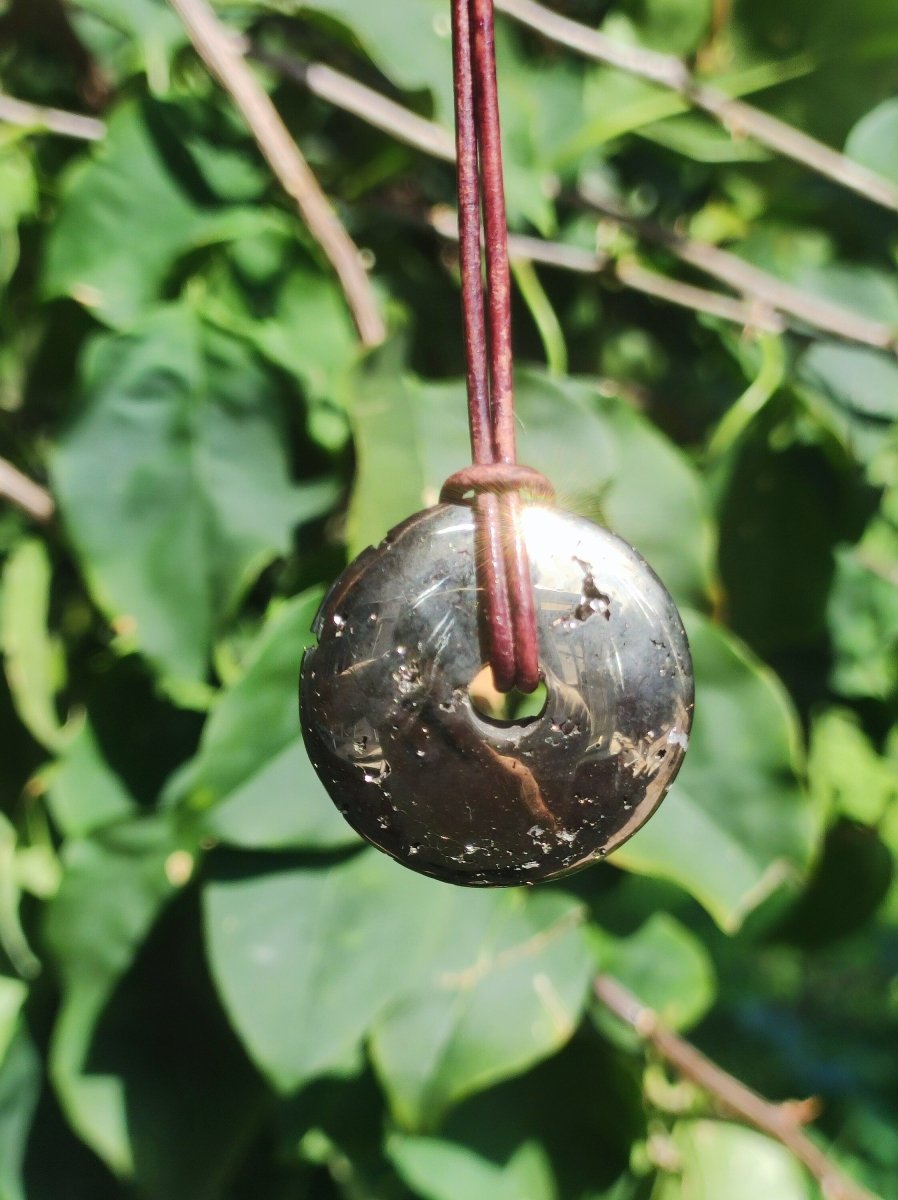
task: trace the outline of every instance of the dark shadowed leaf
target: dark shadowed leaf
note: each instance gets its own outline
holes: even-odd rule
[[[204,834],[233,845],[260,848],[332,848],[359,842],[356,834],[340,816],[312,767],[300,738],[297,697],[299,666],[304,648],[314,640],[310,629],[322,597],[318,589],[284,604],[269,620],[249,654],[244,674],[219,699],[206,726],[198,756],[169,784],[168,797],[199,813]]]
[[[85,719],[63,749],[49,778],[48,804],[56,824],[67,837],[82,837],[104,826],[127,818],[135,814],[135,804],[123,782],[104,758],[91,723]]]
[[[614,857],[617,864],[674,881],[698,899],[725,930],[736,930],[746,915],[774,890],[786,884],[795,888],[808,866],[818,828],[812,803],[796,778],[800,763],[798,723],[787,695],[776,677],[749,654],[735,638],[697,614],[686,614],[696,676],[696,710],[689,751],[670,794],[656,814]]]
[[[151,928],[175,890],[164,868],[174,848],[167,826],[156,820],[126,824],[97,841],[73,841],[66,850],[62,885],[48,913],[46,936],[61,975],[63,1002],[51,1049],[51,1074],[61,1103],[75,1130],[119,1173],[131,1173],[134,1166],[129,1136],[124,1081],[112,1070],[104,1071],[91,1062],[91,1045],[102,1013]]]
[[[125,825],[91,842],[71,842],[66,878],[50,916],[49,933],[57,962],[63,963],[63,1009],[55,1029],[51,1054],[52,1079],[67,1118],[78,1133],[118,1175],[135,1180],[139,1194],[155,1200],[216,1200],[243,1154],[267,1105],[267,1095],[218,1008],[204,966],[195,898],[185,894],[176,905],[168,903],[191,876],[194,860],[191,851],[177,845],[160,822]]]

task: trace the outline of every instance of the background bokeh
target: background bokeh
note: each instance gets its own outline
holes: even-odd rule
[[[45,114],[0,124],[0,455],[51,492],[57,511],[45,522],[0,499],[0,1200],[329,1200],[820,1200],[821,1187],[779,1142],[728,1117],[703,1089],[683,1082],[592,994],[598,971],[620,982],[734,1076],[814,1124],[809,1135],[852,1177],[886,1200],[898,1198],[898,461],[896,214],[700,112],[679,95],[581,57],[501,16],[499,54],[511,229],[549,244],[603,255],[598,273],[520,260],[515,264],[521,458],[553,477],[566,505],[609,524],[646,554],[682,606],[694,650],[698,704],[693,744],[678,782],[656,818],[607,865],[535,890],[474,894],[416,877],[360,844],[327,800],[300,747],[294,707],[298,664],[321,593],[349,557],[426,502],[467,456],[456,250],[430,226],[433,206],[453,204],[453,168],[333,103],[309,93],[301,63],[321,61],[426,119],[451,129],[448,0],[252,0],[217,4],[221,19],[285,62],[254,67],[363,252],[391,333],[379,350],[362,353],[336,281],[233,107],[162,0],[0,3],[2,93],[92,117],[65,136]],[[631,46],[682,55],[694,70],[898,184],[898,5],[881,0],[554,0],[557,9]],[[716,247],[759,269],[727,288]],[[725,316],[680,285],[697,285],[739,301]],[[691,266],[659,226],[699,247]]]

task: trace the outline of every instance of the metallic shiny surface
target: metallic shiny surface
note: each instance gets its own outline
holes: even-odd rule
[[[475,886],[529,884],[569,873],[603,857],[632,835],[656,810],[676,774],[688,743],[693,705],[692,667],[686,636],[673,601],[645,561],[620,538],[580,517],[542,506],[525,507],[520,521],[531,563],[547,701],[542,714],[519,724],[500,724],[478,713],[467,691],[481,667],[472,511],[466,506],[440,505],[415,515],[350,564],[325,599],[316,621],[317,646],[306,652],[301,679],[301,721],[308,753],[335,804],[359,834],[406,866],[444,881]]]

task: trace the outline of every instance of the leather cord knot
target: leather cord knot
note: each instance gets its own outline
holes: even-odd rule
[[[494,462],[473,464],[454,473],[444,483],[440,497],[443,503],[467,503],[470,494],[475,512],[475,549],[485,637],[495,684],[499,691],[506,692],[515,688],[524,692],[533,692],[540,680],[538,637],[528,557],[520,525],[520,492],[526,492],[550,502],[554,500],[554,489],[548,479],[535,469],[515,463]]]
[[[549,480],[541,473],[533,468],[521,464],[495,462],[497,463],[472,464],[453,473],[444,483],[440,495],[441,503],[466,503],[470,494],[476,496],[486,493],[498,495],[526,492],[548,503],[555,503],[555,489]]]

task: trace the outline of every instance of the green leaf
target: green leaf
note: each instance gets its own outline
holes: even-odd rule
[[[175,890],[166,873],[166,864],[175,850],[168,829],[161,821],[145,820],[117,827],[95,840],[69,842],[66,850],[63,882],[48,912],[46,937],[62,979],[62,1006],[51,1044],[50,1069],[56,1091],[74,1129],[117,1173],[130,1174],[134,1168],[128,1120],[128,1105],[123,1081],[113,1069],[99,1070],[91,1061],[91,1048],[101,1015],[147,934]]]
[[[407,91],[430,90],[434,95],[438,115],[448,122],[452,115],[450,24],[442,0],[394,0],[389,4],[372,4],[365,0],[256,0],[257,5],[271,10],[296,14],[312,13],[330,17],[348,30],[352,38],[396,86]]]
[[[25,219],[34,215],[38,206],[39,196],[37,180],[30,156],[20,145],[0,145],[0,282],[6,283],[13,275],[19,262],[20,244],[18,226]]]
[[[226,1010],[252,1057],[280,1091],[291,1091],[315,1077],[354,1070],[364,1038],[373,1031],[373,1051],[380,1075],[402,1120],[419,1126],[463,1096],[524,1068],[567,1041],[578,1019],[592,965],[577,905],[560,894],[542,895],[529,902],[522,894],[481,893],[450,889],[401,869],[384,857],[368,851],[330,867],[286,861],[263,868],[234,864],[221,871],[204,891],[208,953]],[[296,1021],[296,1012],[316,1013],[314,1022]]]
[[[29,1131],[41,1091],[43,1066],[39,1050],[21,1025],[11,1043],[0,1056],[0,1200],[26,1200],[30,1193],[26,1191],[23,1170]]]
[[[219,699],[207,723],[197,757],[169,785],[167,797],[201,813],[202,834],[230,844],[249,847],[327,849],[358,842],[357,835],[340,816],[313,769],[302,744],[297,713],[297,681],[303,650],[315,640],[310,630],[322,596],[317,589],[280,606],[260,634],[247,656],[245,672]]]
[[[845,152],[850,158],[890,179],[898,181],[898,98],[886,100],[864,116],[852,129],[845,144]]]
[[[676,782],[656,815],[615,856],[616,864],[673,881],[698,899],[723,929],[735,933],[747,914],[784,883],[795,887],[807,869],[818,831],[812,803],[797,780],[799,729],[791,703],[776,676],[759,664],[735,638],[696,614],[684,613],[694,660],[696,684],[696,712],[688,753]]]
[[[0,1063],[1,1065],[18,1031],[20,1014],[29,992],[28,986],[23,981],[0,974]]]
[[[575,1197],[579,1200],[636,1200],[629,1188],[613,1186],[626,1171],[633,1141],[645,1133],[645,1111],[640,1072],[633,1069],[633,1061],[596,1035],[590,1023],[584,1023],[565,1048],[523,1075],[466,1100],[450,1113],[438,1137],[466,1148],[510,1177],[509,1166],[520,1154],[523,1180],[540,1181],[544,1174],[531,1143],[540,1142],[539,1158],[549,1161],[558,1198]]]
[[[47,298],[69,296],[114,328],[128,328],[161,297],[170,270],[183,254],[213,242],[227,240],[259,225],[259,214],[251,210],[220,208],[210,190],[204,187],[181,144],[184,119],[177,107],[148,100],[122,102],[110,115],[106,139],[87,157],[77,160],[63,181],[61,209],[48,241],[42,288]]]
[[[5,815],[0,811],[0,945],[14,970],[28,980],[40,974],[41,964],[33,952],[23,928],[20,912],[22,889],[18,871],[18,859],[21,852],[18,842],[17,831]]]
[[[720,538],[719,561],[724,590],[726,615],[731,628],[760,654],[772,658],[780,653],[818,648],[826,636],[826,602],[833,575],[833,552],[850,520],[847,500],[852,481],[847,459],[834,439],[814,432],[810,439],[797,425],[788,401],[772,400],[718,466]]]
[[[342,375],[357,354],[357,338],[343,297],[332,278],[307,266],[295,264],[278,292],[274,315],[260,320],[247,320],[248,333],[261,353],[300,380],[309,397],[316,399],[333,398]]]
[[[496,35],[497,69],[499,79],[506,194],[509,222],[513,229],[529,223],[545,237],[552,237],[558,230],[554,198],[560,190],[560,181],[554,167],[555,152],[559,143],[569,136],[571,115],[582,109],[583,74],[571,61],[563,57],[549,68],[542,59],[525,56],[511,29],[500,23]]]
[[[829,828],[808,884],[777,926],[777,936],[809,950],[828,946],[861,932],[880,909],[896,879],[893,853],[876,830],[845,820],[836,820]],[[883,826],[884,839],[889,837],[888,814]]]
[[[418,988],[397,1001],[374,1026],[371,1054],[399,1122],[413,1129],[433,1128],[448,1108],[467,1096],[521,1071],[565,1045],[576,1028],[594,966],[582,925],[582,908],[563,893],[544,891],[529,897],[522,892],[460,894],[448,937],[445,933],[429,975]]]
[[[835,555],[835,574],[827,605],[827,623],[833,642],[833,663],[831,680],[834,690],[843,696],[887,699],[898,693],[898,590],[894,584],[898,567],[898,535],[883,523],[872,530],[873,536],[854,547],[840,546]]]
[[[640,137],[697,162],[716,164],[736,162],[766,162],[773,156],[769,150],[747,138],[734,137],[727,128],[700,113],[693,112],[646,125],[639,130]]]
[[[690,101],[675,91],[663,88],[639,77],[609,68],[600,68],[591,72],[584,87],[584,122],[568,138],[560,138],[554,154],[554,163],[558,169],[576,167],[590,152],[629,133],[646,134],[652,140],[658,140],[659,122],[691,113]],[[789,59],[778,58],[772,62],[761,62],[742,70],[713,78],[714,85],[730,97],[741,97],[808,74],[813,70],[813,61],[807,54],[798,54]]]
[[[34,215],[38,207],[39,195],[37,181],[29,154],[24,147],[14,144],[0,146],[0,229],[13,230],[23,218]]]
[[[817,716],[812,726],[809,762],[809,780],[811,791],[824,813],[843,815],[850,820],[873,826],[879,822],[888,807],[898,801],[898,763],[878,755],[864,732],[858,717],[847,709],[831,708]]]
[[[151,1200],[216,1200],[227,1193],[228,1181],[242,1161],[268,1102],[266,1090],[246,1059],[217,1004],[204,964],[194,895],[184,894],[177,903],[168,903],[191,876],[195,854],[174,839],[162,821],[143,821],[115,828],[89,841],[69,843],[66,876],[57,902],[51,908],[48,933],[63,979],[63,1004],[51,1042],[50,1069],[58,1097],[73,1128],[118,1175],[135,1181],[137,1193]]]
[[[869,462],[891,436],[891,428],[898,415],[898,365],[893,356],[866,348],[822,341],[814,344],[800,359],[797,366],[798,379],[822,404],[827,417],[853,455],[861,462]]]
[[[722,1200],[756,1200],[761,1196],[785,1200],[811,1200],[814,1194],[802,1167],[784,1146],[750,1129],[722,1122],[704,1120],[679,1122],[672,1136],[673,1147],[682,1166],[676,1175],[661,1175],[652,1200]]]
[[[135,804],[122,781],[105,759],[90,722],[85,718],[67,743],[49,776],[48,789],[48,803],[55,823],[66,837],[82,837],[102,827],[135,815]]]
[[[280,398],[274,381],[243,344],[206,327],[186,308],[160,309],[132,334],[103,336],[92,345],[84,380],[85,404],[58,446],[52,465],[53,480],[67,526],[96,599],[120,633],[145,653],[157,669],[176,683],[204,680],[209,652],[226,619],[261,569],[289,547],[291,527],[304,515],[305,495],[291,483]]]
[[[169,62],[176,49],[187,40],[186,31],[175,13],[161,0],[80,0],[72,17],[80,36],[106,63],[112,58],[121,74],[132,74],[144,70],[153,88],[160,92],[167,88],[169,80]]]
[[[602,518],[644,555],[679,600],[702,604],[709,588],[712,536],[701,483],[682,455],[645,420],[621,399],[604,395],[588,381],[552,379],[531,369],[518,374],[519,459],[543,471],[558,487],[560,507]],[[392,347],[377,357],[356,392],[353,415],[359,463],[349,516],[349,546],[354,553],[379,540],[410,512],[436,502],[442,481],[470,459],[462,383],[426,384],[399,373]]]
[[[713,963],[702,942],[676,919],[664,913],[656,913],[633,934],[624,938],[613,938],[603,934],[598,939],[600,968],[621,982],[643,1003],[655,1011],[665,1025],[679,1030],[698,1023],[714,1002],[716,989]]]
[[[428,1200],[505,1200],[557,1200],[557,1193],[549,1159],[543,1146],[536,1140],[521,1143],[504,1164],[493,1163],[466,1146],[435,1138],[398,1135],[389,1138],[388,1152],[401,1177],[416,1194]]]
[[[35,739],[50,750],[61,745],[61,726],[56,707],[56,695],[63,682],[64,670],[59,647],[49,633],[47,628],[51,579],[51,564],[43,544],[36,540],[25,540],[17,547],[7,562],[3,573],[0,597],[0,647],[3,653],[6,676],[16,709],[23,723]]]
[[[787,272],[793,282],[800,288],[873,320],[883,322],[898,330],[898,285],[893,272],[865,265],[827,259],[822,262],[806,262]],[[871,357],[881,357],[881,351],[870,350],[866,353]],[[864,349],[864,347],[849,347],[849,349]]]
[[[258,868],[249,861],[226,864],[203,890],[208,959],[226,1011],[252,1058],[279,1091],[289,1092],[323,1074],[342,1074],[356,1067],[363,1037],[380,1013],[416,979],[452,909],[450,889],[401,869],[381,854],[369,850],[330,867],[282,859]]]
[[[621,6],[623,11],[631,16],[641,41],[652,48],[680,56],[684,56],[695,50],[708,31],[712,18],[712,0],[631,0]],[[606,21],[606,28],[611,32],[612,21]]]

